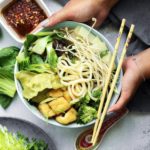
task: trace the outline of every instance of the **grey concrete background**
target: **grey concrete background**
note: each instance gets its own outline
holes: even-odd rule
[[[150,150],[150,113],[145,113],[131,112],[126,116],[114,126],[108,132],[105,136],[99,148],[99,150]],[[61,128],[50,125],[47,124],[40,120],[30,112],[29,111],[24,105],[19,98],[17,94],[12,104],[7,110],[2,110],[4,109],[0,108],[0,116],[6,116],[19,118],[31,121],[32,122],[41,127],[54,141],[58,150],[74,150],[74,144],[77,136],[83,131],[88,128],[74,129],[69,129]],[[110,24],[109,24],[104,28],[100,29],[100,32],[102,32],[110,42],[114,45],[118,30]],[[0,48],[12,45],[20,46],[22,46],[15,41],[14,41],[1,25],[0,26],[2,30],[3,37],[0,40]],[[44,1],[53,13],[61,8],[61,5],[56,2],[57,1],[51,0],[44,0]],[[125,34],[124,37],[122,41],[122,46],[125,39]]]

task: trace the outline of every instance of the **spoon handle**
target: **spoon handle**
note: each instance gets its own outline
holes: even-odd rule
[[[106,132],[115,124],[123,117],[128,113],[128,109],[126,108],[125,108],[120,111],[115,113],[114,112],[108,113],[106,118],[102,126],[102,128],[99,134],[97,142],[94,147],[93,145],[92,147],[91,139],[93,131],[93,128],[88,129],[83,132],[77,137],[75,145],[76,150],[96,150],[99,146]]]

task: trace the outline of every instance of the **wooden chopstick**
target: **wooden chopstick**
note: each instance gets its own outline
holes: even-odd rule
[[[125,19],[122,19],[122,22],[120,27],[119,32],[115,46],[115,47],[111,60],[108,73],[104,87],[104,88],[102,92],[102,96],[101,98],[99,107],[97,115],[97,119],[94,126],[93,133],[91,141],[93,144],[94,137],[96,133],[96,132],[99,122],[100,117],[104,102],[106,95],[107,90],[110,82],[111,75],[113,68],[114,62],[117,55],[118,50],[121,38],[124,28],[126,21]]]
[[[114,78],[112,83],[111,88],[108,95],[104,109],[102,114],[100,120],[96,133],[94,136],[93,143],[91,144],[95,145],[99,134],[101,128],[105,117],[107,112],[107,110],[111,100],[115,86],[120,72],[124,58],[126,54],[127,49],[133,33],[135,25],[134,27],[133,23],[130,28],[130,30],[128,34],[127,39],[124,46],[120,59],[118,65]]]

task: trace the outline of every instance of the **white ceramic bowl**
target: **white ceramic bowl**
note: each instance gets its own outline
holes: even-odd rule
[[[94,120],[91,122],[87,124],[82,125],[75,123],[70,124],[68,125],[64,125],[60,124],[53,119],[48,119],[50,120],[45,119],[43,116],[35,106],[33,106],[25,99],[24,98],[22,94],[22,87],[19,81],[15,78],[15,80],[17,91],[19,95],[20,98],[27,108],[34,114],[39,118],[43,120],[47,123],[57,126],[69,128],[75,128],[84,127],[92,124],[96,121]],[[77,26],[82,26],[88,29],[88,30],[92,28],[90,27],[89,26],[84,24],[71,21],[67,21],[62,23],[61,23],[52,28],[49,28],[43,29],[43,31],[47,31],[53,29],[59,29],[65,27],[75,28]],[[117,94],[115,93],[112,98],[110,104],[110,106],[109,107],[116,103],[118,99],[121,89],[121,85],[122,71],[121,71],[118,81],[117,88],[118,92]],[[98,36],[101,40],[105,42],[108,48],[112,53],[113,49],[113,48],[109,41],[100,33],[94,29],[93,28],[91,32],[95,35]],[[18,65],[16,62],[15,67],[15,73],[18,72]],[[117,58],[116,61],[116,65],[118,61],[118,59]],[[23,46],[21,50],[21,51],[23,50]]]
[[[12,2],[14,0],[3,0],[1,1],[0,2],[0,22],[6,30],[12,37],[13,38],[18,42],[21,43],[23,43],[25,39],[20,37],[10,25],[8,24],[1,11],[4,9],[2,8],[4,8]],[[49,16],[52,14],[51,12],[47,7],[43,1],[44,0],[35,0],[36,2],[41,8],[45,13],[48,17]],[[35,33],[36,31],[34,30],[32,31],[31,32],[31,33]]]

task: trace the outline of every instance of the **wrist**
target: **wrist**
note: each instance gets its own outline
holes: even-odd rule
[[[143,72],[143,67],[141,67],[140,63],[139,65],[139,61],[138,57],[134,56],[132,56],[132,60],[134,63],[138,71],[139,79],[142,79],[144,82],[146,80],[144,70]]]
[[[142,52],[141,52],[134,57],[136,57],[136,61],[140,69],[140,70],[144,76],[146,78],[150,78],[150,64],[149,60],[150,56],[150,48],[148,49],[147,49]]]
[[[131,56],[133,57],[130,57],[125,60],[125,65],[124,63],[125,69],[126,72],[127,70],[133,75],[131,76],[135,76],[134,77],[135,82],[136,80],[137,86],[145,79],[144,74],[142,74],[142,72],[140,71],[142,71],[140,67],[139,68],[137,60],[135,60],[135,57]]]

